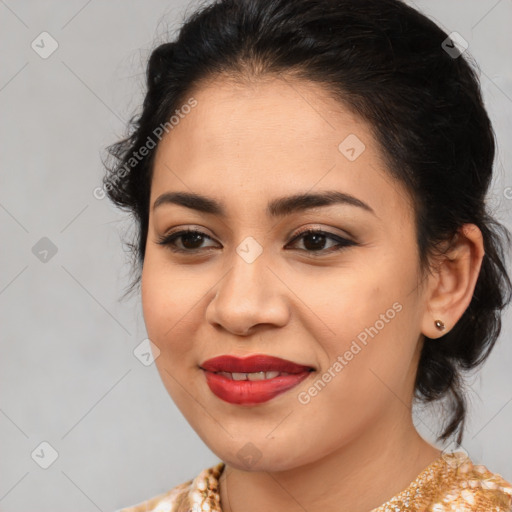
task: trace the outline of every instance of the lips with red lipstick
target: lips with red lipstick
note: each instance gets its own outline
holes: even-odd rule
[[[244,358],[227,355],[210,359],[202,363],[200,367],[205,373],[207,383],[211,391],[221,399],[230,403],[247,405],[265,402],[282,393],[292,388],[309,376],[314,369],[313,367],[299,364],[280,358],[258,354]]]

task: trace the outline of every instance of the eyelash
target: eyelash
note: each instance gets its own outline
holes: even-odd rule
[[[359,245],[355,242],[325,231],[312,228],[307,228],[296,233],[290,244],[305,236],[311,234],[323,235],[330,239],[338,242],[337,245],[329,249],[320,249],[316,251],[309,251],[303,248],[302,251],[312,256],[320,256],[334,252],[340,251],[349,247]],[[202,249],[181,249],[176,247],[176,240],[187,234],[194,234],[201,235],[213,241],[213,239],[201,231],[193,229],[187,229],[158,237],[157,242],[160,245],[166,246],[172,251],[178,253],[195,254]]]

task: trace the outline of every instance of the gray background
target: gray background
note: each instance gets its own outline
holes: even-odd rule
[[[142,101],[145,62],[152,47],[177,28],[185,12],[193,10],[197,3],[155,0],[140,2],[114,0],[30,1],[0,0],[0,35],[1,39],[0,96],[1,183],[0,188],[1,253],[0,276],[1,371],[0,376],[0,510],[4,512],[49,511],[114,511],[170,489],[218,461],[182,417],[162,385],[155,366],[142,364],[132,352],[146,337],[139,299],[119,301],[129,277],[129,261],[120,241],[131,220],[93,192],[101,181],[103,149],[123,134],[126,121]],[[489,201],[498,218],[511,228],[512,196],[511,150],[512,122],[512,3],[508,0],[417,0],[414,5],[437,21],[447,32],[458,31],[469,43],[469,50],[479,64],[485,100],[496,131],[499,146],[495,179]],[[512,481],[511,419],[512,315],[508,308],[498,344],[480,373],[471,379],[470,419],[463,446],[472,458]],[[433,443],[436,422],[430,411],[417,411],[416,422],[421,433]],[[60,46],[45,59],[30,46],[45,37],[44,50],[51,48],[48,36],[38,36],[46,30]],[[58,251],[43,261],[33,253],[49,245],[48,238]],[[46,470],[39,465],[51,462],[51,449],[40,443],[48,442],[59,456]]]

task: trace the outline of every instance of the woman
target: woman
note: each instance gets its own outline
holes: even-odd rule
[[[445,401],[442,442],[455,435],[460,447],[466,412],[462,373],[484,362],[500,331],[500,312],[510,300],[511,284],[503,258],[510,234],[486,211],[485,196],[491,180],[495,147],[493,130],[483,104],[476,74],[465,59],[463,46],[420,13],[398,0],[219,0],[190,16],[175,41],[156,47],[148,61],[147,91],[141,115],[132,121],[132,134],[109,149],[116,159],[104,179],[105,188],[115,204],[132,212],[137,224],[137,276],[131,288],[140,283],[144,318],[162,382],[186,419],[221,462],[171,490],[123,511],[345,511],[448,510],[503,511],[511,509],[512,488],[501,476],[474,462],[463,450],[445,453],[422,438],[412,424],[412,400]]]

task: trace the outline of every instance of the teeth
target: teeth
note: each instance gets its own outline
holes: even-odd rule
[[[276,371],[270,371],[266,372],[260,371],[262,372],[243,373],[239,373],[235,372],[232,373],[228,372],[218,372],[218,374],[226,377],[233,380],[247,380],[254,381],[259,380],[272,379],[279,376],[283,376],[290,375],[289,373]]]
[[[270,379],[274,378],[278,376],[284,375],[288,375],[288,374],[283,372],[283,373],[276,371],[268,371],[270,372],[265,372],[265,375],[266,379]],[[253,374],[248,374],[249,381],[250,379],[251,381],[251,375],[255,375]]]

